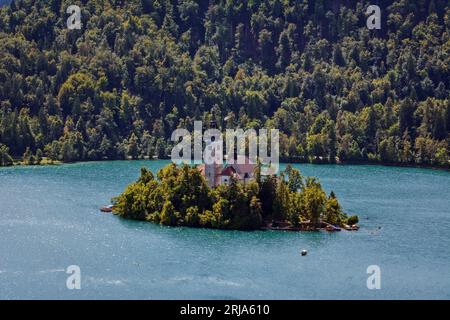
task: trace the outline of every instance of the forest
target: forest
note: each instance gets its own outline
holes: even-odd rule
[[[353,225],[359,221],[358,216],[349,217],[344,213],[334,193],[327,196],[318,180],[310,177],[304,178],[300,172],[289,165],[280,175],[262,176],[260,165],[255,168],[255,178],[248,183],[242,183],[232,178],[229,184],[222,184],[215,188],[210,188],[197,168],[186,165],[179,167],[172,163],[160,170],[156,177],[147,168],[142,168],[140,178],[126,188],[122,194],[113,199],[114,213],[123,218],[137,220],[142,220],[170,226],[182,226],[221,229],[246,230],[258,230],[275,221],[297,226],[304,221],[315,230],[324,221],[329,224],[341,226]]]
[[[194,120],[213,121],[222,129],[275,128],[280,130],[280,155],[285,162],[350,163],[354,162],[449,167],[450,119],[449,81],[450,51],[450,6],[448,0],[381,0],[377,1],[323,0],[82,0],[15,0],[0,9],[0,167],[19,161],[28,164],[118,159],[167,158],[173,145],[169,138],[176,127],[192,130]],[[68,30],[66,7],[74,3],[81,8],[81,30]],[[381,29],[368,30],[366,8],[373,3],[381,8]]]

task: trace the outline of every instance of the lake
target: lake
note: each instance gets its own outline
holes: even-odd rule
[[[247,232],[165,227],[143,222],[127,221],[112,215],[99,212],[99,207],[106,204],[139,176],[142,165],[155,171],[164,166],[168,161],[114,161],[68,164],[57,166],[0,168],[0,299],[312,299],[450,299],[450,172],[426,169],[375,166],[293,165],[305,175],[318,177],[327,192],[334,191],[348,214],[359,214],[361,230],[355,232],[328,233],[324,232],[307,233],[267,231]],[[81,290],[68,290],[66,268],[75,264],[81,268]],[[367,267],[378,265],[381,271],[381,290],[367,289]],[[308,249],[308,256],[300,256],[301,249]]]

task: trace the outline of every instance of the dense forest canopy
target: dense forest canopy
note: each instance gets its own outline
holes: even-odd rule
[[[32,163],[44,157],[54,160],[68,161],[152,157],[164,158],[170,154],[170,135],[178,126],[192,130],[194,118],[207,123],[214,119],[221,128],[276,128],[281,130],[280,145],[282,158],[294,161],[360,161],[449,166],[450,104],[449,100],[450,6],[447,0],[326,1],[322,0],[199,0],[83,0],[15,0],[0,9],[0,165],[12,164],[12,158],[23,158]],[[366,10],[371,3],[381,7],[382,21],[381,30],[368,30]],[[66,8],[73,4],[81,6],[82,30],[68,30]]]
[[[128,186],[123,193],[113,199],[115,214],[127,219],[144,220],[171,226],[183,226],[224,229],[255,230],[265,227],[273,221],[287,223],[292,226],[299,226],[302,222],[316,230],[323,222],[334,225],[345,226],[357,223],[359,218],[355,216],[348,217],[343,211],[334,193],[327,196],[318,180],[310,177],[304,178],[299,171],[288,165],[285,170],[280,173],[279,177],[273,176],[262,176],[260,166],[255,167],[255,179],[247,183],[242,183],[232,178],[229,184],[222,184],[215,188],[210,188],[197,168],[185,165],[178,167],[172,163],[159,171],[156,177],[146,168],[141,168],[141,174],[138,180]]]

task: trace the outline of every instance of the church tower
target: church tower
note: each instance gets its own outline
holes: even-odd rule
[[[212,187],[216,187],[217,175],[217,173],[220,168],[219,169],[219,164],[213,163],[211,164],[205,163],[205,177],[208,183],[209,187],[214,188]],[[211,129],[215,129],[217,128],[215,120],[210,122],[210,127]],[[208,145],[206,145],[206,148],[208,148]]]
[[[205,162],[205,177],[208,183],[209,187],[213,188],[214,187],[216,186],[216,164],[206,164]]]

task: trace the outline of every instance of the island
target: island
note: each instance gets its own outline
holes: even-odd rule
[[[345,214],[333,191],[327,196],[317,178],[303,177],[300,171],[289,165],[277,175],[261,176],[261,165],[254,165],[251,174],[242,179],[238,167],[229,165],[222,169],[221,174],[228,174],[226,179],[221,179],[221,183],[211,184],[205,174],[205,166],[178,165],[171,163],[159,171],[156,176],[148,169],[142,167],[139,179],[127,187],[123,193],[113,199],[113,213],[123,218],[146,221],[169,226],[183,226],[201,228],[240,230],[269,230],[314,231],[321,230],[338,231],[342,228],[349,230],[357,230],[358,217]],[[249,166],[243,166],[248,170]]]

